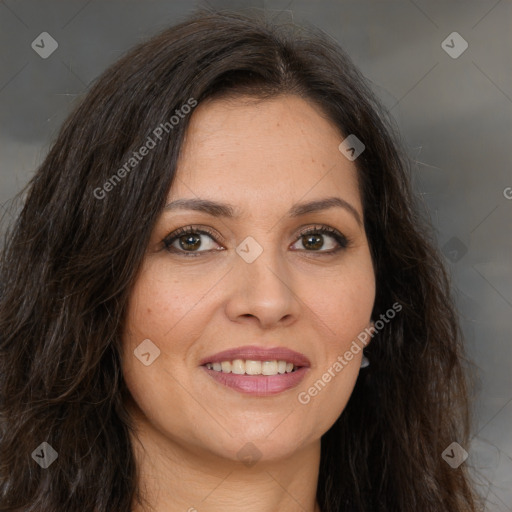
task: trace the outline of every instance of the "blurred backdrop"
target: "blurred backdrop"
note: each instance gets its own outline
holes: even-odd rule
[[[88,89],[88,85],[131,46],[182,19],[197,6],[224,9],[264,8],[278,21],[314,24],[340,43],[371,83],[373,89],[397,122],[405,147],[413,161],[413,177],[416,190],[423,197],[453,280],[453,286],[470,357],[479,369],[473,437],[466,463],[473,467],[479,482],[479,491],[486,499],[486,512],[512,511],[512,235],[512,150],[512,0],[418,0],[382,1],[355,0],[211,1],[105,0],[4,0],[0,2],[0,214],[3,230],[17,214],[11,198],[25,185],[43,159],[63,120]]]

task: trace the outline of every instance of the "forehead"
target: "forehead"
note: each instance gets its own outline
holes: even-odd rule
[[[338,147],[344,136],[334,124],[326,118],[316,105],[297,96],[287,95],[263,100],[246,97],[238,97],[202,102],[195,110],[190,121],[180,155],[176,180],[169,195],[170,200],[185,197],[213,198],[240,205],[281,208],[282,204],[294,203],[300,199],[313,199],[326,196],[339,195],[360,210],[360,203],[356,165],[341,154]]]

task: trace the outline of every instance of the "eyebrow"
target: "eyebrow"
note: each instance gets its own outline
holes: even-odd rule
[[[183,198],[171,202],[165,206],[164,211],[181,210],[191,210],[205,213],[215,217],[235,218],[239,216],[239,209],[232,205],[225,203],[221,203],[210,200],[197,198]],[[338,197],[330,197],[303,203],[297,203],[290,208],[288,215],[292,218],[336,207],[340,207],[351,213],[359,224],[362,225],[362,221],[358,211],[348,202]]]

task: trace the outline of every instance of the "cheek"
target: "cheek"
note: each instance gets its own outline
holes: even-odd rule
[[[368,326],[375,299],[375,281],[371,265],[366,264],[359,267],[354,267],[338,273],[318,287],[317,292],[306,301],[308,305],[330,330],[333,340],[339,347],[351,337],[355,335]]]
[[[147,389],[168,389],[169,396],[173,395],[172,383],[164,370],[171,368],[175,371],[180,371],[183,361],[191,347],[208,321],[207,315],[198,314],[202,305],[201,300],[212,286],[210,279],[193,280],[171,273],[168,266],[157,261],[150,260],[145,262],[142,270],[134,286],[128,303],[122,350],[123,368],[126,380],[134,397],[147,395]],[[146,367],[135,357],[134,352],[144,340],[150,340],[156,348],[155,352],[159,356]],[[151,351],[153,347],[149,345]]]
[[[152,338],[162,340],[169,337],[171,331],[179,329],[181,320],[187,316],[209,288],[205,278],[202,283],[194,282],[192,287],[189,280],[180,278],[173,274],[163,265],[154,263],[146,265],[137,281],[130,298],[127,314],[127,335],[132,338]]]
[[[308,304],[326,327],[322,332],[323,348],[317,352],[321,355],[310,379],[300,390],[298,401],[311,415],[322,419],[323,429],[327,430],[336,420],[345,408],[355,385],[359,373],[362,354],[362,346],[357,337],[369,325],[375,297],[375,282],[370,256],[366,258],[360,258],[358,264],[345,269],[330,280],[309,300]]]
[[[197,419],[194,415],[194,409],[187,404],[188,395],[183,393],[179,382],[186,382],[186,370],[181,364],[193,337],[193,329],[190,324],[190,313],[195,303],[199,301],[201,295],[192,293],[190,289],[186,290],[185,284],[156,266],[145,265],[132,291],[127,310],[127,320],[123,340],[122,366],[124,379],[136,406],[131,412],[139,417],[141,411],[144,418],[151,418],[151,423],[160,430],[179,431],[184,430]],[[158,356],[147,366],[134,355],[134,351],[143,341],[149,339],[159,350]],[[172,414],[176,410],[187,411],[179,415]]]

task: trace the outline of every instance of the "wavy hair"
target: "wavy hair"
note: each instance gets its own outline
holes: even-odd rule
[[[138,45],[104,72],[64,123],[47,156],[27,186],[22,210],[6,235],[0,267],[0,511],[128,511],[135,500],[142,501],[130,434],[134,426],[123,405],[129,393],[123,380],[120,353],[127,303],[153,229],[175,177],[178,156],[190,116],[186,116],[106,195],[97,192],[163,122],[171,118],[187,101],[245,94],[264,99],[283,94],[295,94],[311,102],[345,134],[355,134],[367,146],[356,162],[364,214],[364,223],[376,275],[376,295],[372,318],[376,319],[397,301],[403,310],[377,334],[366,350],[371,366],[361,371],[346,409],[322,438],[317,498],[323,512],[441,512],[473,512],[481,509],[465,464],[453,470],[440,455],[453,440],[467,446],[470,427],[469,386],[458,317],[451,294],[451,285],[430,224],[410,183],[410,165],[401,147],[394,124],[371,90],[370,85],[339,46],[318,30],[272,24],[263,16],[198,11],[184,21]],[[32,460],[31,453],[45,440],[58,452],[58,459],[45,471]]]

